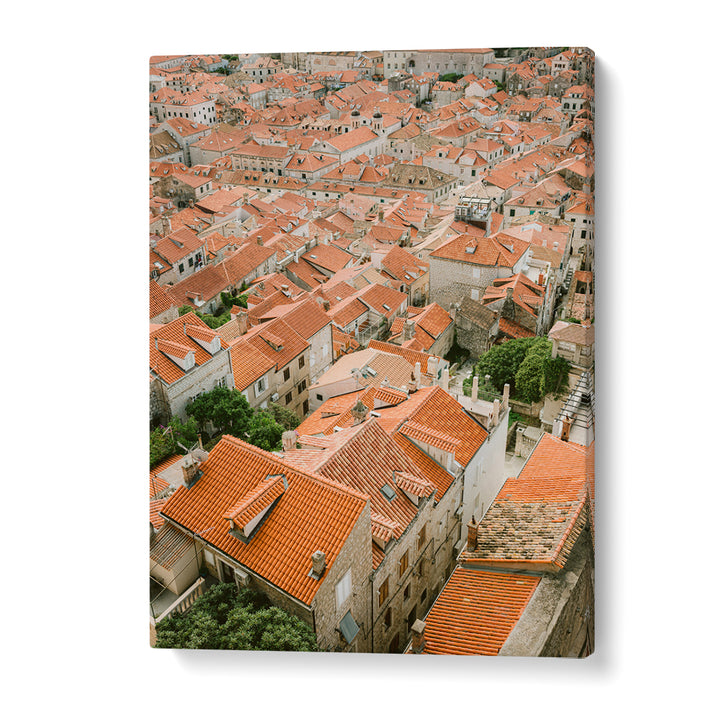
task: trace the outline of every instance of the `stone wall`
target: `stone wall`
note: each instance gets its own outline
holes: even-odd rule
[[[369,501],[332,565],[323,577],[321,586],[314,598],[312,603],[319,648],[330,651],[369,652],[371,647],[370,635],[371,631],[370,618],[372,555],[372,546],[370,516],[370,506]],[[348,646],[339,630],[339,623],[349,610],[360,629],[352,643]],[[349,598],[338,608],[336,604],[335,587],[349,569],[351,570],[352,580],[352,590]]]
[[[433,551],[436,543],[437,509],[433,501],[428,501],[420,508],[417,516],[402,535],[388,551],[383,561],[373,574],[372,588],[373,618],[373,652],[390,652],[393,645],[398,653],[406,644],[410,636],[409,629],[415,619],[423,616],[430,604],[434,576]],[[379,589],[386,579],[388,580],[388,595],[383,605],[379,604]],[[399,572],[401,559],[408,552],[407,570],[400,576]],[[426,527],[425,543],[419,545],[420,531]],[[384,622],[389,610],[391,616],[389,625]]]
[[[436,302],[448,311],[452,304],[459,305],[465,295],[477,300],[481,299],[487,287],[497,278],[511,277],[512,272],[511,268],[475,266],[463,262],[438,258],[429,255],[427,259],[430,266],[429,302]]]
[[[150,426],[154,428],[161,424],[168,425],[170,418],[170,408],[167,396],[163,385],[159,379],[150,380],[149,404]]]
[[[183,422],[186,420],[185,407],[191,397],[210,391],[221,381],[228,387],[233,387],[233,381],[228,350],[222,350],[203,364],[196,367],[182,378],[171,385],[165,385],[164,389],[167,394],[171,415],[179,417]]]

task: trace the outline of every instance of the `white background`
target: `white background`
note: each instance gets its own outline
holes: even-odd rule
[[[716,664],[717,441],[717,179],[718,175],[716,24],[700,2],[506,3],[206,3],[180,2],[129,6],[74,2],[11,5],[5,12],[2,114],[5,393],[2,472],[4,557],[3,616],[6,716],[34,718],[44,713],[73,718],[228,716],[436,717],[696,717],[712,715]],[[146,346],[147,60],[151,54],[263,52],[428,47],[510,46],[587,45],[597,53],[597,420],[597,653],[585,661],[560,660],[259,654],[151,651],[147,641],[147,401]]]

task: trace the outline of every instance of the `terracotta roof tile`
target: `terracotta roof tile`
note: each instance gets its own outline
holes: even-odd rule
[[[540,581],[540,577],[507,573],[501,573],[458,567],[454,571],[426,617],[424,634],[426,639],[425,654],[479,655],[497,655],[524,611]]]
[[[149,289],[150,311],[150,319],[155,318],[175,306],[170,296],[156,281],[151,279]]]
[[[162,514],[188,531],[198,535],[209,544],[304,603],[309,605],[321,585],[309,575],[312,566],[311,554],[317,550],[325,551],[327,567],[331,568],[346,540],[367,507],[367,496],[335,482],[290,466],[277,457],[230,436],[225,436],[211,451],[208,458],[200,467],[202,475],[191,488],[180,487],[167,502]],[[230,534],[229,520],[223,519],[230,508],[254,491],[267,477],[284,474],[289,485],[255,534],[247,544]]]
[[[209,332],[215,334],[202,320],[193,313],[188,313],[168,323],[152,329],[150,333],[150,370],[169,385],[185,376],[186,372],[174,361],[167,356],[180,353],[179,357],[185,357],[189,351],[194,352],[195,364],[199,366],[210,360],[212,356],[204,347],[185,332],[185,328],[192,325],[200,327]],[[221,339],[221,348],[225,349],[229,346]]]

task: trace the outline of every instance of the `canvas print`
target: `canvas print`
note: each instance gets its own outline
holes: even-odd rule
[[[149,63],[150,644],[157,648],[418,654],[586,657],[594,651],[594,54],[582,46],[154,56]]]

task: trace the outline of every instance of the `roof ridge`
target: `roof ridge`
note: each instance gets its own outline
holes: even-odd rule
[[[314,480],[330,487],[334,489],[339,490],[363,500],[369,501],[369,496],[316,473],[293,465],[287,462],[270,452],[257,447],[231,435],[223,435],[221,440],[226,440],[236,446],[254,453],[260,457],[279,464],[294,472],[303,474]]]

